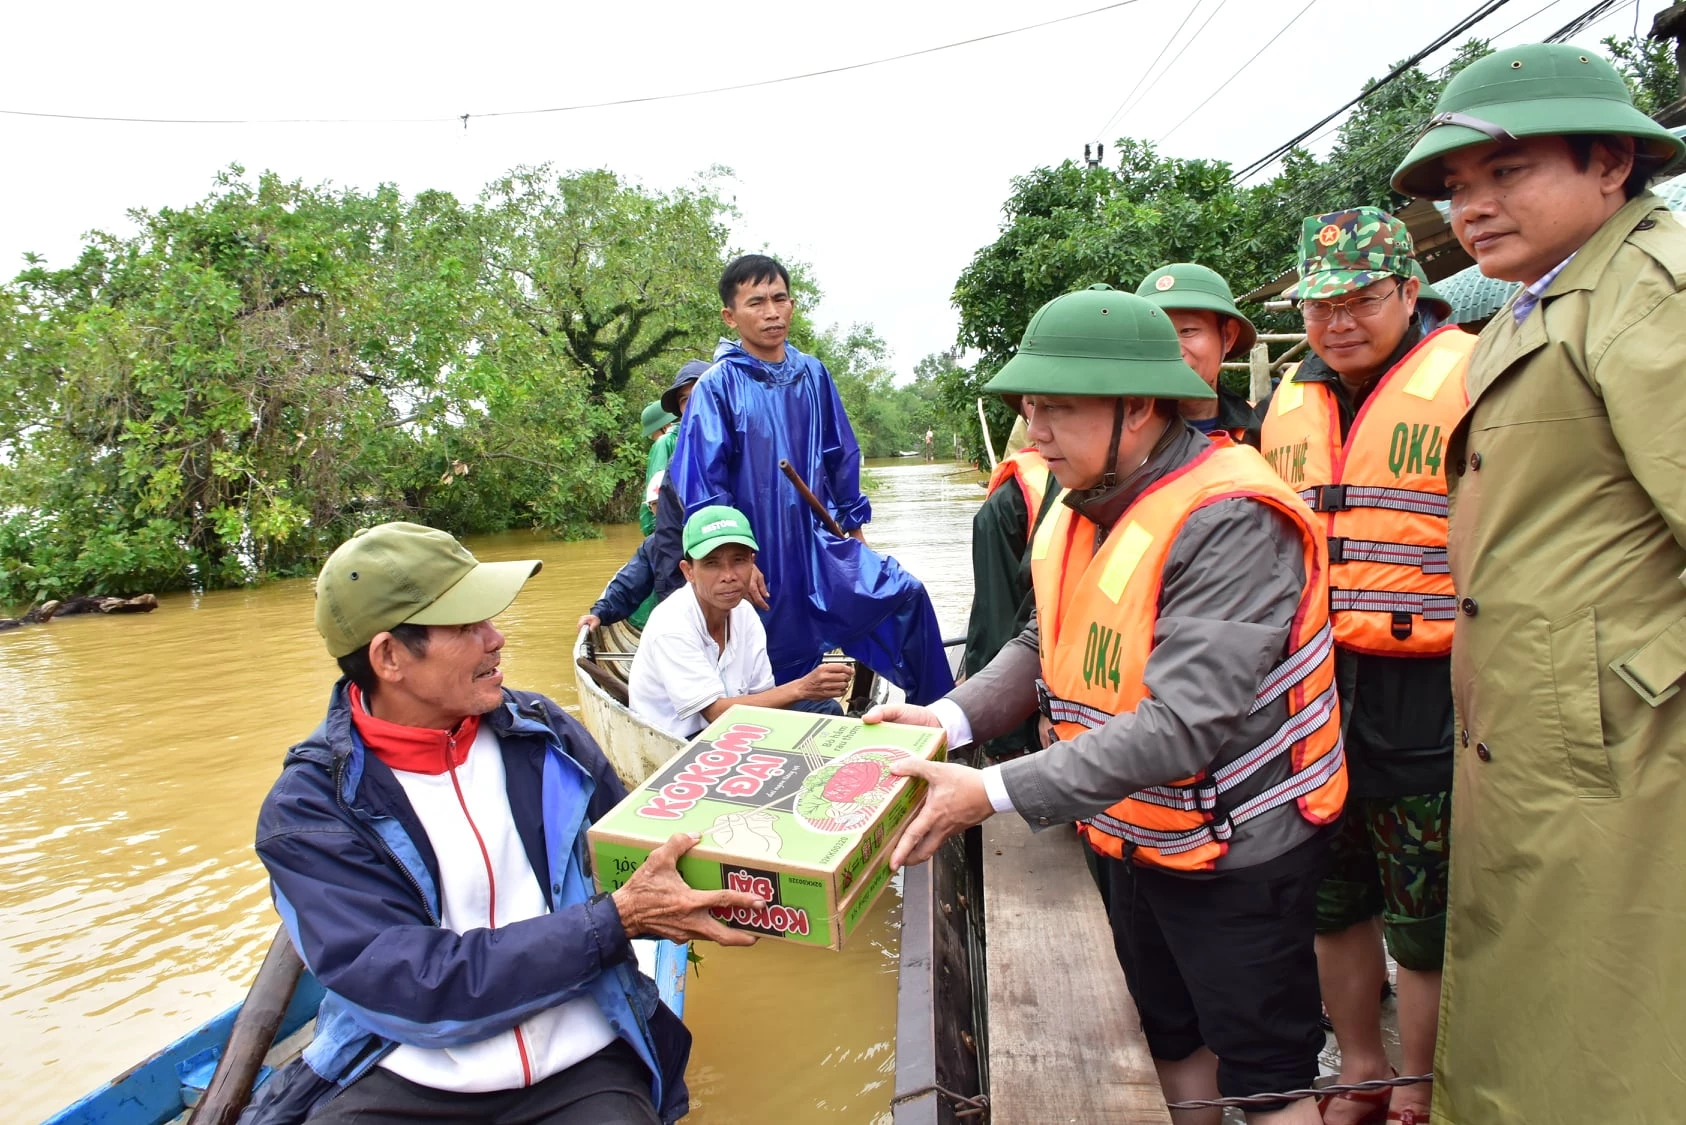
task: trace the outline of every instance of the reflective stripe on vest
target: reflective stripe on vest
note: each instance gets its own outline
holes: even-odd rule
[[[1329,544],[1331,604],[1337,644],[1354,651],[1393,656],[1440,656],[1450,652],[1453,616],[1447,612],[1455,597],[1446,556],[1448,506],[1443,462],[1447,440],[1468,404],[1463,375],[1476,338],[1450,325],[1428,335],[1376,384],[1341,440],[1336,392],[1325,383],[1294,383],[1291,370],[1274,394],[1262,428],[1262,448],[1271,465],[1324,521]]]
[[[1326,582],[1327,558],[1315,518],[1252,449],[1217,441],[1188,464],[1155,483],[1126,510],[1098,550],[1094,549],[1096,527],[1065,505],[1056,505],[1039,529],[1032,544],[1032,565],[1042,648],[1041,704],[1061,738],[1068,739],[1133,709],[1150,694],[1143,679],[1153,643],[1163,566],[1175,537],[1194,510],[1222,500],[1248,496],[1278,509],[1299,529],[1307,580],[1290,634],[1290,654],[1259,683],[1251,712],[1286,699],[1288,718],[1266,741],[1199,775],[1133,793],[1080,826],[1091,847],[1105,854],[1178,870],[1209,870],[1227,851],[1235,823],[1293,802],[1310,823],[1328,823],[1341,813],[1346,791]],[[1224,796],[1285,758],[1288,777],[1226,812]]]
[[[1034,535],[1035,522],[1051,483],[1051,473],[1044,458],[1034,447],[1026,447],[1015,453],[1002,459],[997,465],[988,482],[986,494],[992,494],[1009,478],[1016,480],[1025,501],[1027,513],[1027,544]]]

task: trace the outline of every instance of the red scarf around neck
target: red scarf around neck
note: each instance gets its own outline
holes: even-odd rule
[[[368,711],[363,695],[355,684],[348,684],[348,693],[353,724],[367,747],[387,766],[395,770],[437,775],[460,766],[466,759],[477,735],[481,716],[473,715],[464,718],[449,730],[413,727],[380,719]]]

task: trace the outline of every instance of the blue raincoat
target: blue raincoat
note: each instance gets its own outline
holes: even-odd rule
[[[732,341],[720,341],[713,365],[697,383],[681,422],[669,473],[687,517],[704,506],[724,503],[745,512],[760,546],[757,561],[767,583],[771,610],[763,614],[774,678],[784,684],[809,672],[825,652],[838,647],[906,690],[910,702],[923,704],[941,697],[954,687],[933,606],[921,583],[892,559],[826,531],[778,467],[787,458],[846,532],[869,522],[872,508],[860,488],[860,451],[832,378],[821,362],[787,345],[785,361],[773,366],[755,358]]]

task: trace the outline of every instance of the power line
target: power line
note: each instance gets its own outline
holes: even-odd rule
[[[1161,81],[1170,73],[1182,56],[1188,49],[1200,36],[1218,13],[1226,4],[1228,0],[1221,0],[1217,5],[1194,33],[1172,59],[1160,76]]]
[[[1208,104],[1279,39],[1296,24],[1303,15],[1318,1],[1309,0],[1306,4],[1274,35],[1238,69],[1232,72],[1229,77],[1160,137],[1156,143],[1161,144],[1178,129]]]
[[[144,117],[43,112],[0,108],[0,115],[65,120],[142,124],[200,125],[387,124],[439,123],[460,121],[466,126],[470,118],[520,116],[565,113],[691,98],[764,87],[854,71],[933,54],[1061,24],[1137,4],[1141,0],[1115,0],[1110,4],[1026,25],[879,58],[780,77],[686,91],[532,109],[505,110],[445,116],[364,118],[250,118],[228,119]]]
[[[1232,174],[1232,182],[1238,182],[1263,169],[1284,155],[1309,136],[1343,113],[1367,99],[1415,67],[1430,54],[1440,49],[1509,2],[1509,0],[1489,0],[1482,6],[1407,59],[1365,90],[1284,143]]]
[[[1196,0],[1190,6],[1183,19],[1172,32],[1147,68],[1141,72],[1136,82],[1099,129],[1094,132],[1094,139],[1102,139],[1103,134],[1124,111],[1143,84],[1195,13],[1203,0]]]

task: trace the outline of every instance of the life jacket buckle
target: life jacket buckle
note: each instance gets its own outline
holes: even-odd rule
[[[1043,679],[1039,678],[1035,681],[1037,712],[1052,724],[1054,720],[1052,713],[1052,694]]]
[[[1195,798],[1196,807],[1199,811],[1209,814],[1214,813],[1217,807],[1217,801],[1219,790],[1216,781],[1210,778],[1203,778],[1190,787]]]
[[[1349,506],[1347,502],[1347,487],[1344,483],[1316,486],[1313,490],[1314,495],[1311,507],[1316,512],[1334,512],[1346,510]]]
[[[1412,613],[1396,611],[1392,613],[1391,634],[1396,640],[1405,641],[1412,635],[1414,625]]]
[[[1342,537],[1328,537],[1327,541],[1329,552],[1329,564],[1339,564],[1347,561],[1344,550],[1346,539]]]

